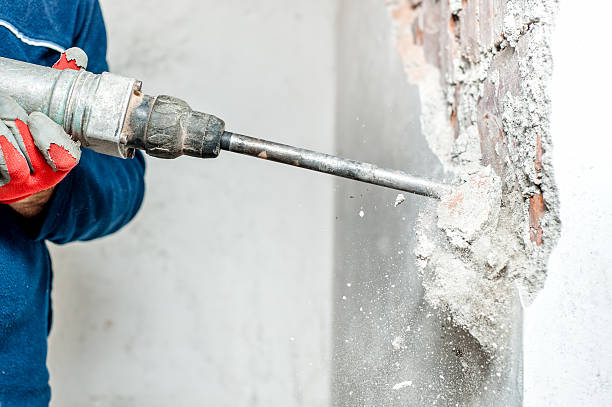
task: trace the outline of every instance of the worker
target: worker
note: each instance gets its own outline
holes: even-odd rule
[[[51,396],[48,371],[46,366],[47,340],[52,320],[51,298],[52,276],[51,262],[46,241],[61,244],[79,240],[91,240],[117,231],[135,216],[143,199],[145,162],[139,151],[133,160],[125,160],[99,154],[87,149],[81,150],[79,143],[72,140],[61,128],[42,113],[27,114],[15,101],[5,94],[0,95],[0,406],[48,406]],[[0,56],[50,66],[60,69],[83,69],[88,61],[88,70],[95,73],[106,71],[106,32],[98,0],[0,0]]]

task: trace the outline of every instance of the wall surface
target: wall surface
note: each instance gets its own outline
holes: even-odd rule
[[[605,27],[580,5],[567,5],[555,39],[557,70],[551,93],[551,35],[557,8],[557,1],[420,1],[401,0],[388,2],[397,31],[397,47],[401,61],[388,52],[394,46],[378,2],[341,3],[339,33],[338,147],[342,152],[430,176],[441,173],[436,158],[461,181],[485,167],[501,179],[501,209],[488,245],[468,240],[454,260],[445,236],[432,239],[433,249],[424,250],[422,227],[414,223],[418,213],[428,213],[422,202],[414,198],[393,210],[391,195],[379,190],[339,181],[337,200],[334,371],[334,402],[338,405],[397,405],[416,404],[511,406],[535,406],[608,405],[612,400],[610,387],[611,294],[608,273],[611,262],[609,246],[610,192],[601,186],[609,182],[609,132],[602,129],[609,92],[603,69],[609,65],[609,57],[598,48],[596,27]],[[464,327],[484,351],[483,365],[497,368],[470,376],[469,348],[459,332],[446,330],[455,323]],[[460,375],[453,368],[453,358],[443,346],[447,339],[461,364]],[[548,256],[558,240],[560,207],[565,232],[549,263]],[[415,245],[425,287],[423,294],[412,255]],[[417,89],[403,84],[397,68],[401,63]],[[426,303],[449,313],[447,326]],[[477,246],[486,247],[487,262],[481,266]],[[522,370],[523,342],[526,355],[524,397]],[[551,95],[556,112],[551,133]],[[543,292],[547,269],[551,269],[551,280]],[[527,330],[522,332],[522,313],[527,314]],[[418,242],[409,233],[417,228]],[[487,379],[493,372],[501,381]],[[562,192],[556,190],[555,172]]]
[[[418,212],[427,202],[426,198],[409,196],[402,205],[394,208],[397,192],[383,188],[338,179],[336,194],[335,266],[334,285],[334,349],[333,406],[389,406],[418,405],[420,401],[431,402],[435,396],[423,389],[431,383],[438,383],[440,374],[446,370],[437,361],[444,346],[437,316],[423,309],[423,294],[412,251],[415,241],[413,232]],[[361,1],[358,8],[349,0],[340,2],[337,47],[338,51],[337,148],[340,155],[418,174],[440,175],[440,165],[430,151],[420,131],[418,90],[406,82],[401,61],[394,48],[390,20],[384,4],[376,0]],[[409,382],[407,387],[395,390],[394,385]]]
[[[413,406],[429,405],[452,406],[504,406],[518,405],[520,389],[516,367],[499,372],[476,339],[452,321],[452,316],[442,307],[435,309],[425,301],[421,277],[414,254],[417,238],[415,234],[419,213],[430,211],[437,201],[406,194],[406,202],[395,207],[397,193],[387,189],[338,180],[336,195],[334,302],[334,366],[332,392],[334,406]],[[339,154],[439,180],[444,179],[442,164],[429,147],[421,123],[422,108],[420,89],[406,81],[404,62],[396,49],[395,31],[389,11],[383,2],[375,0],[362,1],[357,8],[353,2],[346,0],[339,5],[338,50],[337,146]]]
[[[226,153],[212,161],[183,158],[174,161],[148,160],[147,195],[139,217],[122,232],[101,241],[52,248],[55,272],[54,291],[55,322],[50,341],[49,365],[55,406],[195,406],[328,406],[331,321],[332,181],[330,177]],[[333,150],[334,75],[334,1],[287,2],[280,0],[239,1],[181,0],[166,2],[102,0],[109,31],[109,59],[112,71],[141,78],[148,94],[164,93],[186,99],[194,108],[222,116],[231,130],[324,151]]]

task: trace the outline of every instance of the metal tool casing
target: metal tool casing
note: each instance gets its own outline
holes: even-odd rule
[[[127,147],[127,139],[121,134],[129,101],[137,80],[106,73],[98,75],[84,71],[66,70],[59,70],[4,58],[0,58],[0,91],[12,96],[28,113],[38,111],[47,115],[85,146],[104,154],[125,158],[133,155],[133,149]]]

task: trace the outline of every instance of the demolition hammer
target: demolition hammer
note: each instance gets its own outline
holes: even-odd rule
[[[150,156],[169,159],[185,155],[203,158],[216,158],[224,150],[299,167],[420,195],[439,199],[451,191],[450,186],[413,176],[401,171],[383,168],[369,163],[365,163],[255,138],[226,131],[224,122],[216,116],[192,110],[187,103],[177,98],[163,95],[155,97],[141,93],[142,82],[110,73],[94,74],[81,70],[59,70],[0,57],[0,90],[10,95],[29,113],[36,111],[46,114],[82,145],[100,153],[123,158],[132,158],[136,149],[144,150]]]

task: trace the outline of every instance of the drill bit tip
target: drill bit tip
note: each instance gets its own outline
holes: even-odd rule
[[[221,138],[221,149],[303,168],[355,180],[420,195],[439,199],[452,191],[450,186],[414,176],[404,172],[380,167],[373,164],[351,160],[305,149],[290,146],[229,132],[224,132]]]

